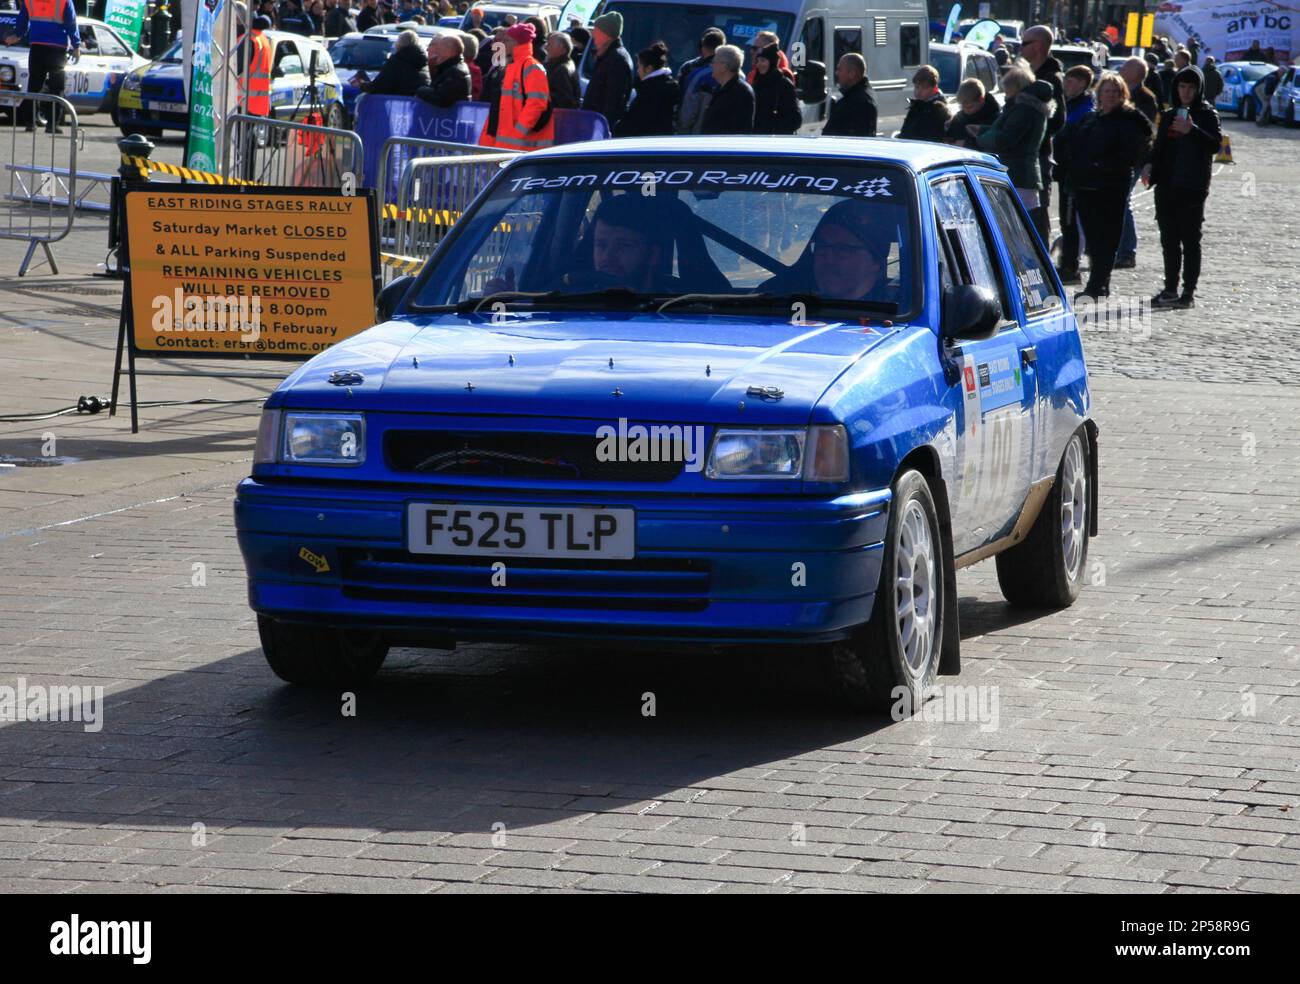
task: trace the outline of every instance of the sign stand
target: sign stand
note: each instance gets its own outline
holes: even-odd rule
[[[139,433],[137,376],[144,375],[281,380],[282,374],[221,371],[144,370],[136,368],[136,355],[149,358],[303,359],[374,324],[374,304],[380,282],[373,189],[363,189],[357,196],[345,196],[333,189],[214,187],[133,182],[123,185],[122,203],[123,215],[119,265],[124,281],[110,401],[109,416],[116,416],[124,358],[131,408],[131,432]],[[331,269],[311,260],[298,269],[292,264],[258,268],[258,282],[276,283],[273,274],[307,270],[320,273],[323,268],[337,275],[333,280],[302,278],[301,284],[328,283],[339,292],[333,304],[315,305],[305,314],[306,305],[269,301],[267,305],[274,315],[277,303],[294,310],[285,310],[285,317],[301,318],[304,327],[312,316],[336,321],[328,345],[299,343],[299,350],[255,352],[177,347],[175,351],[142,346],[136,334],[137,322],[131,255],[131,207],[145,193],[171,200],[183,194],[187,197],[255,200],[263,206],[297,197],[307,199],[302,210],[249,209],[240,219],[250,222],[278,221],[286,218],[298,222],[330,221],[325,209],[330,200],[347,198],[364,204],[357,217],[366,224],[363,232],[343,224],[347,234],[336,241],[347,259]],[[156,255],[179,254],[182,265],[195,259],[200,244],[196,235],[170,241],[153,231]],[[196,273],[188,278],[210,288],[213,297],[248,298],[223,272],[210,275]],[[170,284],[166,263],[149,256],[135,275],[152,280],[155,292]],[[162,211],[170,218],[188,211],[201,215],[200,210],[173,206]],[[212,221],[225,222],[230,213],[242,211],[233,207],[226,212],[213,208]],[[283,238],[292,244],[302,241],[296,229],[283,231]],[[279,245],[277,238],[261,236],[255,241]],[[285,328],[284,323],[273,323],[271,334]],[[170,330],[182,333],[176,317]],[[285,283],[298,283],[291,275]],[[321,239],[323,250],[330,240]],[[137,232],[137,242],[146,239]],[[199,331],[216,331],[208,326]]]

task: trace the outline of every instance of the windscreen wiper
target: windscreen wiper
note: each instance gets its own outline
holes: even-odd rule
[[[634,291],[630,288],[621,286],[611,286],[592,291],[574,292],[555,290],[540,292],[508,291],[498,291],[487,294],[480,298],[471,298],[456,304],[455,311],[460,314],[477,314],[483,305],[517,301],[529,301],[535,306],[540,303],[601,300],[609,302],[621,302],[630,304],[652,296]]]
[[[752,293],[688,293],[669,298],[657,304],[656,313],[661,313],[671,307],[679,305],[716,305],[720,306],[747,303],[765,307],[782,306],[786,303],[802,302],[812,306],[819,306],[822,302],[820,296],[813,294]]]
[[[794,304],[804,304],[806,311],[826,309],[841,309],[869,311],[884,314],[897,314],[898,305],[892,302],[868,300],[845,300],[825,297],[813,292],[765,293],[716,294],[704,293],[685,294],[669,298],[655,308],[658,314],[671,307],[683,304],[720,306],[749,305],[765,308],[787,308],[793,310]]]

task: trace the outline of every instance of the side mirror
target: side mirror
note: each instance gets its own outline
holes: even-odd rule
[[[827,81],[825,64],[817,61],[808,61],[798,74],[799,92],[800,99],[806,104],[816,104],[825,101],[827,97]]]
[[[942,301],[942,334],[945,340],[982,340],[992,336],[1001,320],[1001,307],[995,295],[986,288],[974,285],[958,285],[945,288]]]
[[[393,280],[380,291],[376,304],[377,324],[390,320],[416,278],[411,275],[404,275]]]

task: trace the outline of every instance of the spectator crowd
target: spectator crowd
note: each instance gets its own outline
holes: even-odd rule
[[[1138,181],[1153,189],[1164,264],[1164,284],[1152,300],[1154,307],[1193,307],[1201,264],[1201,234],[1213,160],[1223,135],[1213,104],[1224,83],[1212,57],[1197,65],[1199,51],[1158,38],[1144,57],[1129,57],[1118,71],[1100,71],[1081,64],[1066,70],[1052,52],[1057,39],[1052,28],[1041,24],[1025,30],[1015,55],[999,37],[992,46],[1000,69],[999,94],[972,77],[945,94],[936,68],[922,65],[912,76],[912,96],[897,138],[952,144],[997,155],[1045,244],[1053,244],[1053,210],[1060,232],[1057,265],[1065,284],[1083,284],[1078,296],[1095,300],[1108,296],[1113,269],[1135,267],[1138,244],[1130,201]],[[603,115],[613,137],[685,134],[794,134],[805,126],[799,76],[777,34],[761,30],[748,41],[748,55],[715,27],[704,31],[689,59],[672,71],[673,52],[660,40],[633,54],[623,43],[624,19],[618,12],[606,12],[584,27],[550,33],[543,19],[506,17],[490,32],[477,25],[466,34],[435,38],[422,55],[415,31],[402,31],[392,57],[366,91],[412,96],[444,108],[473,98],[491,107],[482,144],[522,151],[555,143],[554,110],[581,109]],[[824,115],[823,136],[877,136],[878,112],[864,56],[850,51],[832,69],[837,92]],[[375,22],[458,13],[448,0],[400,9],[379,0],[366,0],[361,12]],[[298,17],[327,20],[339,7],[312,0],[305,12],[292,0],[285,0],[278,15],[285,30]],[[592,49],[585,93],[576,73],[588,48]],[[1080,267],[1087,257],[1086,284]]]

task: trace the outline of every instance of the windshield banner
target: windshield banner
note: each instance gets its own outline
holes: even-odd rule
[[[864,175],[861,169],[854,169],[846,174],[818,173],[788,165],[769,169],[760,165],[749,166],[685,167],[670,170],[615,166],[601,174],[591,171],[567,174],[523,174],[507,179],[500,188],[506,193],[518,194],[557,189],[619,189],[640,191],[649,197],[660,190],[687,189],[705,195],[726,190],[809,192],[867,199],[896,197],[898,177],[888,174]]]

